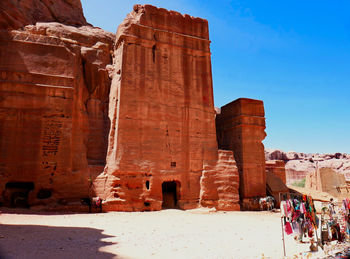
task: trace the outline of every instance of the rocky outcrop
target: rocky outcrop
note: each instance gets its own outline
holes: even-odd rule
[[[106,66],[111,63],[111,52],[114,41],[114,35],[97,28],[86,26],[78,28],[57,23],[38,23],[34,25],[29,25],[19,30],[0,30],[0,161],[1,195],[0,202],[9,205],[25,199],[31,205],[49,204],[58,201],[65,205],[71,199],[77,199],[91,195],[89,188],[94,178],[104,170],[109,125],[108,116],[108,104],[110,81]],[[33,22],[25,20],[27,16],[19,16],[21,24]],[[61,13],[75,19],[70,13],[60,8]],[[40,1],[19,1],[20,7],[25,4]],[[68,5],[75,5],[73,1],[64,1]],[[17,10],[5,9],[9,11],[22,12],[21,8]],[[2,0],[1,7],[7,2]],[[56,17],[58,21],[64,21]]]
[[[341,196],[345,194],[346,198],[348,195],[348,187],[344,175],[336,172],[330,168],[318,168],[318,169],[310,173],[306,176],[305,187],[310,190],[314,190],[329,193],[335,196]]]
[[[201,186],[200,199],[200,204],[205,207],[214,207],[219,210],[232,211],[240,210],[239,197],[239,175],[233,155],[232,151],[219,150],[218,155],[219,155],[217,163],[213,166],[205,166],[201,178],[200,182]]]
[[[312,172],[315,172],[316,168],[330,168],[339,173],[344,175],[347,180],[350,180],[350,155],[346,154],[339,153],[331,154],[312,154],[300,153],[291,151],[289,152],[284,152],[279,150],[265,149],[265,157],[267,161],[276,159],[286,161],[286,166],[287,184],[291,184],[296,181],[304,179],[306,175]]]
[[[266,135],[265,128],[264,108],[263,101],[241,98],[222,107],[220,113],[216,118],[217,138],[220,149],[232,150],[236,161],[240,176],[240,195],[243,208],[251,209],[253,198],[266,195],[266,179],[265,166],[264,147],[262,142]]]
[[[38,22],[57,22],[68,25],[77,26],[88,25],[83,14],[82,8],[80,0],[25,0],[18,1],[8,0],[0,0],[0,29],[4,29],[6,30],[22,28],[27,25],[35,24]]]

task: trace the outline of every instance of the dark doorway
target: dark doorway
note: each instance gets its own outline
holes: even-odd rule
[[[21,207],[25,208],[29,207],[28,200],[28,193],[34,189],[34,183],[32,182],[7,182],[5,188],[4,197],[5,205],[13,207]]]
[[[163,199],[162,208],[165,209],[173,208],[177,208],[178,194],[179,184],[175,181],[170,181],[166,182],[163,182],[162,185],[162,191]]]

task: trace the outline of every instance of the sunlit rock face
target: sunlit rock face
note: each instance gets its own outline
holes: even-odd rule
[[[263,102],[258,100],[241,98],[221,107],[221,112],[217,116],[216,122],[219,147],[220,149],[233,150],[240,176],[240,198],[244,209],[251,209],[254,205],[254,198],[266,195],[266,184],[265,161],[263,141],[266,135],[265,130],[265,116]]]
[[[83,14],[82,7],[80,0],[25,0],[16,1],[10,0],[1,0],[0,5],[0,29],[18,29],[31,24],[36,24],[36,22],[57,22],[68,25],[77,26],[88,25]]]
[[[115,35],[90,26],[74,27],[52,22],[26,26],[18,30],[10,30],[11,27],[0,31],[0,184],[1,202],[8,206],[43,205],[61,201],[65,206],[72,200],[89,196],[91,179],[104,170],[109,125],[108,116],[108,103],[110,83],[106,66],[111,63],[111,52]],[[86,23],[81,11],[78,24]],[[26,19],[22,23],[30,23]],[[21,0],[21,6],[26,2]],[[26,9],[15,10],[21,12]],[[6,1],[1,3],[2,8]]]
[[[200,204],[205,207],[214,207],[219,210],[232,211],[240,210],[239,187],[239,175],[235,160],[232,151],[224,150],[219,150],[218,153],[219,155],[217,163],[213,166],[205,166],[201,179],[201,187]]]
[[[204,165],[216,164],[218,154],[215,130],[215,115],[213,103],[210,51],[207,21],[148,5],[144,6],[137,5],[118,28],[114,53],[113,74],[109,107],[109,115],[111,127],[105,174],[107,184],[102,188],[107,202],[106,208],[128,210],[147,210],[160,209],[168,192],[174,194],[177,206],[181,208],[192,208],[197,206],[200,193],[200,180]]]
[[[147,5],[135,5],[133,10],[118,28],[116,35],[88,25],[82,13],[80,1],[57,1],[49,4],[44,0],[20,1],[16,4],[6,0],[0,4],[0,122],[0,203],[11,206],[37,205],[52,209],[64,209],[81,208],[80,199],[98,195],[104,199],[103,210],[141,211],[168,208],[191,209],[199,206],[214,207],[220,210],[239,210],[242,204],[249,204],[252,198],[265,195],[266,182],[263,140],[265,136],[264,110],[262,100],[239,99],[221,108],[221,114],[217,115],[214,108],[208,24],[206,20]],[[21,19],[14,19],[19,14]]]
[[[350,154],[335,153],[331,154],[305,153],[296,152],[292,151],[286,152],[280,150],[272,149],[265,149],[265,155],[266,161],[273,160],[277,159],[282,160],[286,163],[285,167],[286,171],[286,180],[287,184],[291,184],[302,181],[306,177],[310,174],[315,172],[319,168],[330,168],[336,172],[344,175],[348,182],[350,179]]]

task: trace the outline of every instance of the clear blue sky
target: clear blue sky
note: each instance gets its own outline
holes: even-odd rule
[[[149,4],[208,19],[210,32],[215,106],[220,107],[231,101],[241,97],[264,100],[267,136],[264,142],[265,147],[309,153],[331,153],[335,152],[350,153],[350,2],[346,0],[326,1],[320,0],[289,1],[273,0],[269,1],[255,0],[248,1],[222,0],[211,1],[207,0],[153,0],[136,2],[128,0],[82,0],[85,16],[89,23],[115,33],[117,27],[130,11],[135,3]]]

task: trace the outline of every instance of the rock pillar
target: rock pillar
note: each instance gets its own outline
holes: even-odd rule
[[[232,150],[236,161],[240,176],[240,197],[243,210],[253,208],[257,205],[254,198],[266,195],[266,181],[265,166],[264,147],[262,142],[266,135],[265,131],[265,123],[263,102],[259,100],[240,98],[226,105],[221,108],[221,113],[217,115],[216,121],[219,149]]]
[[[114,53],[113,78],[110,95],[109,112],[111,127],[105,174],[105,186],[99,187],[107,201],[105,206],[106,210],[161,210],[164,196],[172,197],[169,192],[175,191],[176,202],[167,202],[182,208],[192,208],[198,205],[200,189],[200,179],[204,164],[215,164],[218,156],[215,129],[215,115],[213,103],[210,51],[210,45],[207,21],[202,19],[147,5],[135,5],[133,10],[118,28]]]

